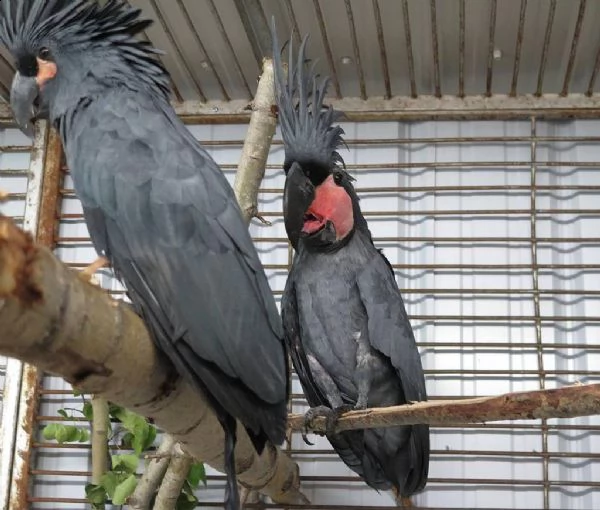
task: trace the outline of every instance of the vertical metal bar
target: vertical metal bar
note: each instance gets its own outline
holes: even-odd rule
[[[15,444],[18,412],[18,408],[23,369],[23,364],[16,359],[8,358],[5,371],[4,388],[2,394],[2,412],[0,424],[0,439],[2,447],[0,451],[0,509],[4,510],[7,508],[11,483],[11,475]]]
[[[58,199],[60,186],[60,179],[62,163],[62,151],[58,134],[53,129],[44,140],[43,144],[36,140],[37,148],[32,156],[32,163],[29,170],[33,175],[40,174],[41,184],[37,192],[38,202],[38,212],[36,216],[31,218],[31,225],[36,234],[36,241],[49,248],[53,247],[56,232]],[[13,458],[13,478],[10,494],[9,510],[21,510],[27,507],[30,467],[33,448],[35,417],[38,407],[40,374],[36,367],[26,364],[23,368],[23,380],[20,397],[18,423],[15,452]]]
[[[207,100],[201,87],[196,77],[183,53],[181,47],[166,23],[161,9],[155,0],[148,0],[155,13],[156,17],[160,24],[167,38],[173,46],[176,54],[191,80],[202,102],[206,102]]]
[[[372,3],[375,20],[380,51],[380,55],[385,89],[385,99],[391,99],[391,86],[388,63],[381,15],[378,0],[372,0]]]
[[[406,47],[408,62],[409,75],[411,94],[411,98],[416,98],[418,94],[417,92],[413,50],[412,45],[411,31],[408,4],[408,0],[402,0],[402,5],[404,26],[406,42]]]
[[[595,65],[592,73],[586,94],[588,96],[592,96],[594,91],[595,82],[599,71],[600,71],[600,46],[599,48],[596,57]]]
[[[515,51],[515,57],[514,61],[512,83],[511,85],[510,96],[515,97],[517,92],[518,75],[519,73],[523,38],[527,4],[527,0],[521,0],[519,21]]]
[[[490,16],[489,29],[488,59],[487,66],[486,89],[486,96],[489,97],[492,95],[491,88],[492,90],[493,66],[493,59],[495,40],[496,15],[497,11],[497,0],[492,0]]]
[[[218,74],[213,62],[208,53],[201,39],[201,38],[192,21],[188,10],[183,1],[184,0],[176,0],[176,1],[190,31],[193,35],[195,40],[204,56],[206,62],[217,82],[221,92],[223,100],[227,101],[231,100],[219,75]]]
[[[564,97],[567,95],[574,66],[581,29],[587,0],[580,0],[579,11],[571,46],[570,54],[562,90],[560,95]]]
[[[207,0],[209,8],[214,19],[217,27],[224,41],[229,53],[232,57],[238,74],[247,92],[248,98],[252,98],[253,94],[246,79],[236,54],[218,11],[213,0]]]
[[[535,329],[537,352],[540,389],[545,389],[545,372],[543,355],[542,332],[538,265],[537,248],[537,230],[536,232],[537,220],[536,194],[537,160],[537,133],[536,118],[532,116],[530,126],[531,142],[530,203],[531,211],[530,222],[531,244],[532,284],[535,322]],[[549,472],[548,445],[548,428],[546,419],[542,419],[541,433],[542,447],[543,491],[544,510],[549,509]]]
[[[342,98],[340,85],[331,48],[329,42],[322,12],[320,5],[319,0],[313,0],[313,3],[318,22],[323,44],[325,49],[326,55],[330,69],[331,77],[337,98]]]
[[[33,424],[32,420],[27,421],[28,409],[37,402],[33,395],[37,390],[37,377],[31,377],[31,373],[37,373],[36,367],[12,360],[11,365],[14,375],[19,374],[21,378],[17,394],[12,396],[18,398],[18,403],[16,407],[16,426],[13,445],[11,449],[12,457],[10,472],[9,498],[7,508],[11,510],[20,510],[26,508],[27,489],[28,485],[29,458],[31,450],[32,428]],[[37,235],[39,219],[41,214],[41,203],[44,174],[44,163],[47,145],[48,126],[46,121],[42,121],[35,124],[35,131],[29,169],[29,174],[23,228],[34,236]],[[38,406],[30,408],[35,410]]]
[[[266,16],[259,0],[232,0],[235,6],[243,26],[260,71],[262,72],[262,61],[264,57],[271,55],[271,37],[269,25],[267,22]]]
[[[465,23],[466,19],[465,4],[465,0],[460,0],[459,17],[460,32],[459,39],[459,89],[458,96],[464,99],[464,79],[465,57],[465,46],[466,30]]]
[[[435,97],[441,97],[440,68],[439,51],[437,28],[436,3],[436,0],[430,0],[431,25],[432,35],[433,55],[434,73],[434,77]]]
[[[351,4],[349,0],[345,0],[345,6],[349,25],[354,57],[359,83],[361,97],[364,101],[367,97],[364,73],[362,67],[355,23]]]
[[[551,0],[550,8],[546,28],[540,65],[538,76],[537,86],[535,95],[539,97],[542,95],[543,87],[543,81],[547,62],[548,52],[554,20],[556,8],[556,0]]]
[[[301,36],[296,18],[291,0],[285,0],[286,5],[289,17],[292,25],[293,37],[296,37],[297,41],[301,41]]]

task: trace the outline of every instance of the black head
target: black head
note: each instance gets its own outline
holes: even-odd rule
[[[0,8],[0,42],[7,47],[14,58],[17,70],[11,89],[11,106],[18,124],[25,133],[32,135],[32,122],[41,113],[54,119],[85,98],[100,94],[109,87],[122,86],[140,91],[151,90],[166,98],[169,93],[169,78],[162,64],[156,60],[157,51],[148,42],[139,40],[134,36],[149,26],[153,21],[140,19],[140,10],[132,7],[122,0],[110,0],[102,6],[96,0],[2,0]]]

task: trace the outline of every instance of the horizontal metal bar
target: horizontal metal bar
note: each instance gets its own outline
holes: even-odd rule
[[[473,96],[462,98],[451,95],[439,97],[422,95],[415,98],[397,96],[387,99],[380,97],[371,97],[365,100],[354,98],[335,99],[328,102],[334,109],[345,113],[347,122],[378,121],[396,121],[442,119],[528,119],[532,116],[539,118],[600,118],[600,99],[595,95],[573,94],[563,97],[557,94],[544,94],[541,98],[529,93],[514,98],[507,95],[498,94],[489,96]],[[209,101],[205,103],[194,101],[174,103],[175,110],[185,123],[234,124],[249,122],[250,113],[247,109],[248,100],[225,101]],[[0,117],[10,118],[1,111]]]

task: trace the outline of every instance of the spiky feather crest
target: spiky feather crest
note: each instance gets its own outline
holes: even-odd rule
[[[343,114],[323,104],[329,83],[329,76],[319,81],[319,76],[315,74],[316,61],[309,66],[305,58],[305,54],[308,35],[304,36],[295,63],[292,37],[289,41],[288,71],[287,78],[284,74],[274,20],[272,24],[273,58],[275,67],[275,86],[278,111],[285,151],[284,169],[286,174],[294,160],[302,165],[311,164],[330,170],[337,166],[345,167],[343,159],[337,149],[345,143],[342,137],[345,131],[338,125],[333,125]]]
[[[62,52],[83,51],[101,48],[108,51],[113,50],[133,72],[148,85],[156,88],[167,97],[170,92],[169,77],[162,63],[156,59],[156,55],[162,53],[146,41],[139,40],[135,36],[154,22],[140,17],[141,10],[130,6],[123,0],[110,0],[102,6],[95,0],[2,0],[0,8],[0,41],[8,48],[19,64],[19,59],[29,56],[35,56],[42,45],[51,43]]]

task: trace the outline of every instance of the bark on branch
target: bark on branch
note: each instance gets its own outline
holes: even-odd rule
[[[263,58],[263,71],[259,81],[255,98],[252,104],[252,113],[235,179],[234,190],[243,215],[247,223],[258,214],[258,191],[264,175],[270,146],[276,129],[277,119],[274,109],[275,98],[274,79],[274,72],[272,60]],[[264,223],[269,223],[262,219],[258,218]]]
[[[146,467],[143,477],[139,481],[134,492],[127,502],[130,510],[148,510],[151,500],[164,477],[170,462],[173,449],[175,442],[172,436],[165,434],[156,452],[156,456],[152,458]]]
[[[21,230],[8,218],[0,216],[0,353],[37,366],[44,371],[63,377],[81,392],[98,395],[154,420],[157,426],[173,435],[193,457],[223,471],[223,431],[205,396],[181,379],[167,360],[157,352],[142,321],[125,302],[113,300],[102,290],[84,282],[45,248],[34,244],[30,236]],[[279,503],[293,504],[306,501],[300,491],[298,468],[282,451],[268,444],[262,455],[257,455],[243,427],[239,426],[235,452],[238,477],[242,483],[267,495]]]
[[[498,396],[475,398],[471,399],[422,402],[406,405],[347,412],[341,416],[336,426],[336,431],[418,424],[441,425],[459,425],[509,420],[522,420],[558,418],[570,418],[600,414],[600,384],[582,385],[578,384],[555,389],[509,393]],[[295,414],[289,416],[288,427],[297,431],[304,431],[304,415]],[[326,432],[326,422],[324,417],[317,417],[309,424],[308,429],[314,432]]]

